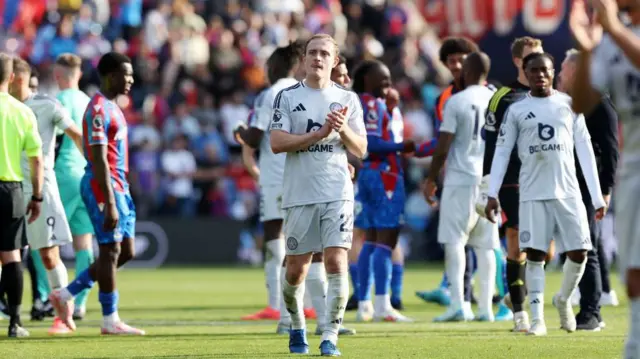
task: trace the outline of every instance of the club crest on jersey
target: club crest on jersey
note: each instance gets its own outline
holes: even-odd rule
[[[330,111],[339,111],[343,109],[343,107],[340,103],[334,102],[332,103],[331,103],[329,107]]]

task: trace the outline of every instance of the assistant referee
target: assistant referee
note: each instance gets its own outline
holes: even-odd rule
[[[19,316],[23,290],[23,272],[21,260],[20,249],[26,245],[26,212],[30,224],[40,215],[40,203],[42,199],[43,175],[42,144],[38,131],[36,118],[32,110],[9,94],[11,83],[13,79],[13,57],[0,52],[0,260],[2,264],[2,280],[5,286],[10,319],[8,331],[8,337],[24,337],[30,334],[23,327]],[[29,160],[34,195],[25,209],[22,186],[23,174],[21,162],[24,151]]]

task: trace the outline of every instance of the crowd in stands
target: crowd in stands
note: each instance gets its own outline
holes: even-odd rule
[[[401,94],[401,107],[408,133],[419,143],[433,138],[433,105],[441,87],[451,79],[438,60],[439,39],[429,28],[411,1],[387,0],[191,0],[15,0],[0,5],[0,50],[20,55],[36,67],[40,75],[40,92],[54,94],[57,90],[51,76],[51,65],[58,55],[65,52],[77,53],[84,61],[81,88],[91,96],[97,89],[96,62],[102,54],[112,50],[123,52],[134,60],[135,83],[129,96],[117,99],[129,122],[131,180],[139,217],[160,214],[190,216],[226,217],[244,219],[254,216],[259,208],[256,184],[241,165],[239,147],[231,133],[237,121],[246,121],[256,95],[266,86],[264,63],[275,48],[320,32],[329,33],[336,38],[351,70],[363,59],[377,58],[388,64],[392,72],[395,86]],[[409,224],[423,229],[429,210],[418,188],[430,160],[410,159],[407,165],[408,194],[407,217]]]

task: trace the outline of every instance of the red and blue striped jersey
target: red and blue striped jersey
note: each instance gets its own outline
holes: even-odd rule
[[[394,133],[391,126],[392,120],[386,105],[382,100],[366,93],[359,95],[364,113],[365,126],[367,133],[368,142],[367,155],[363,162],[363,168],[375,169],[396,174],[403,174],[399,152],[404,146],[401,140]]]
[[[127,123],[123,113],[116,103],[108,99],[99,92],[91,98],[84,115],[83,124],[84,144],[83,148],[87,164],[85,168],[85,175],[89,176],[92,180],[92,186],[95,192],[97,188],[97,184],[93,186],[93,181],[94,173],[93,164],[95,160],[89,146],[102,145],[107,147],[107,159],[114,190],[122,192],[128,190],[127,175],[129,170],[128,163],[128,138]]]

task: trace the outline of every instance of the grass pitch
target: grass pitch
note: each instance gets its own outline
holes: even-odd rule
[[[101,316],[96,287],[90,294],[87,319],[79,322],[77,332],[67,337],[49,337],[46,331],[52,319],[42,322],[29,322],[28,313],[24,313],[24,324],[33,337],[22,339],[8,339],[3,325],[0,340],[0,355],[5,358],[280,358],[292,357],[288,352],[288,337],[274,335],[276,322],[243,322],[238,319],[243,315],[261,309],[266,303],[262,269],[226,268],[173,268],[153,270],[130,269],[119,272],[120,316],[128,323],[147,330],[146,337],[103,337],[99,335]],[[547,278],[546,315],[549,336],[537,338],[510,333],[511,323],[473,323],[435,324],[430,321],[444,311],[443,307],[424,303],[413,295],[416,290],[431,289],[439,283],[441,274],[440,267],[411,266],[406,272],[404,289],[405,314],[416,319],[417,323],[405,324],[384,323],[354,324],[354,312],[348,312],[344,324],[357,330],[357,336],[340,338],[339,346],[345,358],[452,358],[456,359],[489,358],[539,359],[548,358],[595,358],[599,359],[620,358],[627,328],[627,313],[626,300],[617,308],[603,308],[603,315],[608,327],[599,333],[567,333],[560,330],[556,310],[550,305],[552,295],[560,286],[560,272],[554,272]],[[308,322],[311,356],[319,356],[319,337],[313,335],[316,322]],[[615,289],[622,294],[617,278],[611,278]],[[30,293],[25,293],[24,303],[30,303]]]

